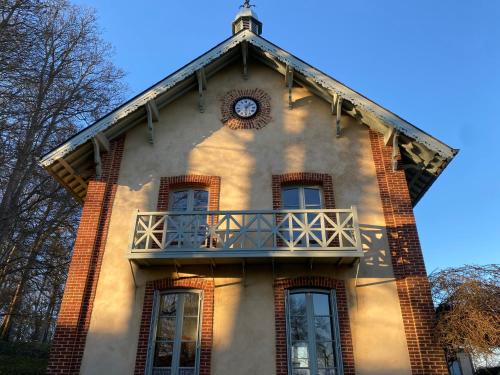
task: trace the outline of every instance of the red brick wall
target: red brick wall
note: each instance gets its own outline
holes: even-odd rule
[[[297,172],[278,175],[272,175],[272,189],[273,209],[277,210],[281,208],[281,190],[283,185],[304,184],[318,185],[322,186],[324,203],[326,209],[335,209],[335,204],[333,186],[333,180],[331,175],[320,173]]]
[[[288,369],[287,350],[286,327],[285,304],[285,294],[287,289],[311,287],[309,288],[335,289],[336,293],[337,304],[343,365],[345,375],[354,375],[355,373],[352,339],[349,320],[347,299],[344,282],[339,280],[326,277],[314,276],[307,276],[290,279],[275,279],[274,286],[275,320],[276,350],[276,375],[288,375]]]
[[[404,172],[400,170],[393,171],[391,162],[392,154],[392,146],[385,146],[382,135],[370,130],[370,139],[384,214],[393,268],[396,281],[413,375],[448,374],[443,350],[433,341],[434,311],[422,253],[420,245],[410,197]]]
[[[160,181],[160,186],[157,207],[158,211],[167,211],[169,204],[169,192],[171,189],[189,186],[201,186],[209,189],[209,199],[208,210],[219,210],[220,181],[220,177],[216,176],[194,175],[182,175],[184,176],[162,177]]]
[[[47,374],[78,374],[79,372],[92,312],[93,304],[108,230],[122,156],[125,138],[121,137],[111,142],[111,151],[103,156],[103,171],[101,180],[90,181],[73,250],[73,254],[67,279],[49,359]]]
[[[214,284],[212,279],[192,278],[181,278],[179,279],[167,278],[162,280],[151,281],[146,284],[142,315],[141,320],[135,368],[135,374],[140,375],[144,374],[146,365],[150,328],[155,290],[163,290],[189,288],[203,290],[202,313],[201,339],[200,362],[199,375],[209,375],[211,371],[211,354],[213,338]]]

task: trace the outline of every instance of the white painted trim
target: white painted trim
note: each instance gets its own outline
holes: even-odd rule
[[[198,58],[182,69],[161,81],[142,94],[126,103],[122,106],[87,128],[43,157],[40,163],[43,167],[47,167],[88,141],[98,133],[102,132],[151,100],[164,93],[174,86],[221,56],[236,46],[245,41],[260,49],[271,57],[288,65],[301,74],[314,80],[317,84],[330,91],[332,95],[338,95],[344,99],[352,102],[359,110],[371,113],[379,120],[420,143],[447,159],[453,158],[455,150],[417,128],[399,117],[337,81],[252,32],[248,30],[243,30]]]
[[[299,72],[303,75],[312,79],[321,86],[340,96],[345,100],[349,100],[360,110],[369,112],[386,124],[394,127],[402,133],[422,144],[446,158],[452,158],[454,155],[453,149],[427,134],[406,121],[346,86],[337,81],[262,38],[252,33],[248,38],[248,42],[264,51],[268,53],[274,58],[293,67],[295,71]]]
[[[246,30],[229,39],[225,42],[198,58],[179,71],[161,81],[139,96],[120,107],[92,125],[88,127],[74,137],[44,156],[40,163],[43,167],[48,167],[58,159],[63,157],[93,137],[96,133],[104,131],[117,122],[147,103],[150,100],[154,99],[188,77],[194,74],[199,69],[205,66],[219,57],[248,38],[250,31]]]

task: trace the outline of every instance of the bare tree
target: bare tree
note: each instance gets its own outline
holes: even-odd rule
[[[45,341],[49,338],[60,299],[79,214],[79,206],[50,176],[37,165],[38,158],[85,126],[91,123],[116,106],[121,100],[125,88],[122,82],[123,73],[111,63],[112,47],[101,39],[94,11],[88,8],[74,6],[65,0],[0,0],[0,243],[0,339],[28,340],[33,339]]]
[[[464,351],[474,356],[484,356],[492,355],[500,346],[500,266],[493,264],[483,266],[471,265],[455,268],[449,268],[433,272],[430,277],[433,298],[437,307],[437,315],[436,336],[443,347],[450,353],[459,350]]]

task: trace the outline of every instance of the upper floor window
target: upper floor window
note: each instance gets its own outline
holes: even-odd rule
[[[318,213],[308,212],[310,213],[294,213],[294,219],[285,223],[282,227],[281,234],[286,241],[293,240],[294,246],[301,247],[313,247],[320,246],[322,238],[321,227],[321,221]],[[322,191],[320,187],[314,186],[284,186],[282,189],[282,208],[286,210],[304,210],[321,209],[323,206]],[[308,233],[303,229],[307,226],[314,230]]]
[[[171,193],[170,198],[169,206],[171,211],[207,211],[208,205],[208,191],[203,189],[197,188],[187,188],[180,190],[176,190]]]
[[[157,294],[153,314],[153,324],[148,359],[150,364],[148,373],[154,375],[193,375],[198,374],[200,344],[199,319],[201,307],[201,293],[196,291],[173,291]]]
[[[170,211],[178,212],[181,214],[176,214],[170,215],[167,224],[167,242],[168,246],[186,247],[193,247],[206,246],[207,236],[207,217],[205,213],[208,208],[208,203],[209,191],[199,188],[184,188],[186,189],[172,191],[169,197],[169,203]],[[180,212],[195,212],[195,215],[185,215]]]
[[[289,367],[292,375],[337,375],[342,374],[341,353],[335,295],[335,291],[307,290],[289,290],[287,297],[287,332]]]
[[[282,205],[283,209],[318,209],[322,208],[322,195],[321,188],[316,186],[285,186],[282,190]]]

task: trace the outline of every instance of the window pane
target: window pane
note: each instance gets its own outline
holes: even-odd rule
[[[299,193],[299,189],[297,188],[286,188],[288,189],[283,189],[282,195],[283,203],[283,208],[286,209],[293,209],[300,208]]]
[[[207,210],[208,202],[208,191],[204,190],[195,190],[194,193],[193,206],[193,210],[198,211],[205,211]]]
[[[300,368],[309,367],[309,359],[307,343],[305,342],[295,342],[292,346],[292,367],[296,368]]]
[[[332,339],[332,335],[330,319],[329,317],[316,317],[315,319],[315,323],[316,339],[318,342],[325,341],[329,341]]]
[[[197,338],[197,324],[198,318],[196,317],[185,317],[183,320],[182,336],[181,339],[189,341],[198,339]]]
[[[295,341],[296,340],[307,340],[308,335],[307,332],[307,317],[304,315],[300,316],[292,316],[290,317],[291,339]]]
[[[185,294],[184,295],[184,316],[198,316],[199,296],[199,294],[195,293],[187,293]]]
[[[332,322],[332,308],[329,294],[310,290],[297,293],[291,293],[287,301],[287,310],[288,314],[287,329],[290,339],[291,346],[289,350],[291,361],[292,374],[299,374],[306,373],[310,375],[337,375],[337,364],[334,341],[335,340]],[[310,357],[310,353],[314,353],[314,357]]]
[[[307,222],[311,227],[316,228],[320,228],[321,226],[321,214],[319,213],[309,213],[305,216],[307,216]]]
[[[153,368],[153,370],[152,374],[155,375],[171,375],[172,373],[170,368]]]
[[[163,315],[171,315],[175,316],[176,312],[176,308],[177,294],[166,294],[161,296],[161,301],[160,314]]]
[[[187,210],[188,200],[188,191],[173,191],[171,197],[171,204],[170,206],[172,211],[183,211]]]
[[[321,246],[323,240],[323,234],[321,230],[316,230],[318,231],[313,231],[308,235],[309,239],[309,246],[313,247],[316,246]],[[320,229],[321,227],[321,214],[319,213],[309,213],[306,215],[307,219],[307,224],[308,224],[310,228],[316,228]]]
[[[331,342],[326,342],[328,343],[320,343],[316,344],[316,348],[317,360],[318,368],[329,368],[334,367],[334,361],[333,346]]]
[[[321,208],[321,193],[320,189],[316,188],[304,188],[304,197],[306,208]]]
[[[310,375],[310,370],[308,369],[293,369],[293,375]]]
[[[155,353],[153,367],[169,367],[171,366],[173,350],[173,342],[157,342],[155,346]]]
[[[161,294],[160,297],[157,321],[156,337],[152,361],[153,373],[160,375],[170,375],[172,372],[172,368],[177,369],[176,374],[194,375],[198,344],[198,331],[200,294],[192,292],[188,292],[176,293],[173,292],[165,294]],[[180,310],[177,308],[180,306],[184,307]],[[175,358],[173,355],[174,351],[176,354]]]
[[[184,294],[184,316],[198,316],[198,307],[200,298],[199,294],[195,293],[188,293]]]
[[[293,293],[295,294],[290,294],[289,303],[289,309],[290,315],[305,315],[306,313],[306,295],[303,293]]]
[[[196,351],[196,342],[182,342],[181,344],[180,359],[180,367],[194,367],[195,365]]]
[[[335,375],[336,373],[334,368],[330,368],[332,369],[318,369],[318,375]]]
[[[451,375],[462,375],[462,371],[461,371],[459,362],[456,360],[455,360],[447,367],[449,367],[449,371]]]
[[[169,318],[171,317],[167,318],[159,318],[159,319],[157,327],[157,339],[159,339],[174,340],[175,334],[175,329],[176,321],[175,317]]]
[[[327,294],[315,293],[314,292],[313,297],[314,315],[317,316],[326,316],[330,315],[330,308],[329,297]]]

